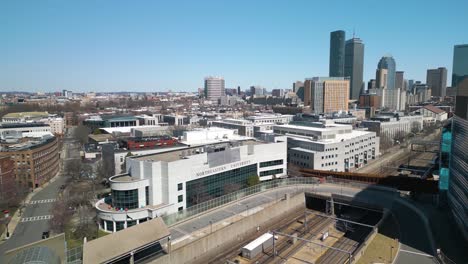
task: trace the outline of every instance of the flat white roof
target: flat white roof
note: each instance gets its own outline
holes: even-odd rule
[[[256,248],[260,245],[264,243],[266,241],[272,238],[273,236],[273,235],[269,233],[266,233],[256,239],[245,246],[242,248],[251,251]]]
[[[327,139],[313,140],[312,137],[303,136],[291,134],[287,134],[286,136],[295,139],[293,140],[308,142],[313,142],[321,144],[326,144],[337,143],[343,141],[352,139],[361,136],[368,134],[375,133],[370,131],[353,130],[349,133],[343,134],[336,134],[336,137],[333,139]]]
[[[101,129],[110,134],[111,134],[114,132],[126,133],[130,133],[131,131],[131,129],[140,128],[158,128],[161,126],[157,125],[153,125],[155,126],[136,126],[118,127],[109,127],[99,128]]]
[[[338,124],[334,123],[323,127],[315,127],[311,126],[295,125],[291,124],[279,125],[275,125],[275,127],[291,128],[300,130],[311,131],[333,131],[333,128],[352,128],[352,126],[348,124]],[[320,122],[315,122],[318,123]]]

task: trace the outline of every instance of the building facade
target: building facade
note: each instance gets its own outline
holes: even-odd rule
[[[59,167],[59,158],[58,141],[56,137],[49,136],[41,139],[11,145],[3,146],[2,149],[3,154],[9,155],[13,160],[15,164],[15,170],[16,180],[18,183],[33,189],[40,187],[47,182],[58,173]]]
[[[396,71],[395,74],[395,88],[403,90],[405,90],[404,79],[404,71]]]
[[[456,87],[455,115],[465,119],[468,118],[468,43],[463,45],[456,45],[454,48],[453,66],[452,83],[452,87]]]
[[[364,55],[364,44],[361,39],[357,38],[353,38],[346,41],[345,48],[345,57],[344,76],[349,77],[350,79],[350,86],[349,99],[358,100],[360,94],[363,89],[363,77]]]
[[[330,32],[330,47],[329,70],[329,77],[344,77],[345,55],[345,31],[341,30]]]
[[[220,77],[216,77],[211,76],[204,78],[204,85],[205,97],[209,100],[214,101],[218,101],[221,97],[225,96],[225,82],[224,78]]]
[[[327,113],[325,114],[343,111],[348,111],[349,91],[349,80],[343,77],[314,77],[305,81],[304,104],[306,106],[310,106],[312,113],[316,114]]]
[[[274,133],[285,135],[288,137],[288,162],[297,166],[304,168],[309,168],[317,170],[338,171],[351,171],[355,169],[366,165],[369,161],[374,159],[379,156],[379,140],[375,132],[355,130],[353,130],[352,125],[337,124],[329,120],[325,120],[321,122],[297,122],[287,125],[280,125],[274,126]]]
[[[395,87],[396,69],[396,65],[395,61],[393,57],[389,55],[386,55],[381,58],[378,64],[378,70],[385,69],[387,70],[386,84],[385,87],[389,89],[393,89],[397,87]],[[382,88],[384,87],[379,87]]]
[[[362,121],[361,125],[369,130],[374,132],[380,137],[385,137],[391,140],[395,138],[398,133],[403,132],[405,135],[413,132],[413,133],[421,131],[423,128],[424,120],[422,115],[415,115],[411,116],[405,116],[401,117],[397,116],[378,116],[374,117],[369,120]]]
[[[15,163],[12,158],[8,155],[1,154],[0,157],[0,200],[4,203],[8,204],[9,201],[14,198],[15,194]]]
[[[133,158],[127,158],[127,173],[110,178],[112,195],[99,201],[96,205],[100,228],[109,232],[114,232],[165,214],[175,213],[195,205],[246,187],[250,177],[258,177],[262,181],[286,176],[287,145],[285,137],[278,137],[272,142],[264,142],[248,139],[221,142],[201,145],[181,150],[176,150],[150,155]],[[183,136],[187,138],[201,138],[209,134],[189,131]],[[224,133],[222,129],[204,131],[208,133]]]
[[[443,97],[447,96],[446,95],[447,81],[447,69],[444,67],[440,67],[436,69],[429,69],[427,70],[426,83],[431,90],[432,96]]]

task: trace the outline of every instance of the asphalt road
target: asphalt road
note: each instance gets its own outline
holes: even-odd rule
[[[49,184],[33,196],[30,202],[26,204],[22,214],[21,219],[13,233],[9,239],[0,245],[0,263],[2,263],[2,257],[4,256],[4,252],[28,244],[35,242],[42,239],[42,232],[49,230],[49,220],[51,216],[51,211],[53,204],[59,192],[60,186],[64,184],[66,180],[66,172],[53,182]],[[65,139],[63,147],[62,156],[65,160],[69,158],[76,158],[79,154],[72,146],[76,145],[71,139]]]

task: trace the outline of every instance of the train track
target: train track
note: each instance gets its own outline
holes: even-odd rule
[[[353,253],[359,247],[360,243],[358,241],[362,241],[368,233],[363,230],[363,228],[356,228],[360,231],[357,241],[347,237],[341,237],[338,241],[333,244],[333,247],[349,252]],[[316,263],[319,264],[341,264],[349,262],[349,254],[339,251],[331,249],[328,249],[325,254],[320,257]],[[357,232],[359,231],[354,231]]]
[[[212,264],[219,263],[225,263],[229,260],[231,260],[238,256],[240,253],[240,248],[246,244],[245,240],[249,240],[251,241],[258,237],[260,235],[268,231],[268,230],[266,230],[262,233],[256,233],[243,240],[239,243],[232,247],[234,249],[230,251],[226,251],[214,258],[212,258],[214,259],[208,263]],[[281,229],[283,229],[288,226],[304,217],[304,212],[302,211],[298,212],[290,217],[285,218],[275,224],[271,226],[269,230]]]
[[[328,218],[323,219],[322,217],[322,221],[320,221],[307,231],[302,238],[307,240],[311,240],[313,239],[328,226],[332,223],[333,223],[333,220]],[[288,248],[286,250],[279,254],[279,258],[286,260],[292,256],[300,250],[307,242],[302,240],[298,240],[295,244]]]

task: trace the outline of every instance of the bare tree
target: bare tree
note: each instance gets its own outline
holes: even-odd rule
[[[404,131],[401,130],[397,131],[394,135],[393,139],[396,143],[397,142],[401,143],[404,142],[406,135],[406,133]]]
[[[69,221],[71,217],[71,212],[68,208],[66,203],[64,199],[59,199],[53,204],[51,212],[52,216],[52,217],[49,223],[49,226],[52,231],[56,233],[61,233],[65,231],[65,227]]]
[[[418,122],[414,121],[411,124],[411,132],[415,134],[419,133],[420,131],[420,127]]]
[[[74,130],[74,132],[73,137],[81,143],[82,145],[88,142],[88,136],[90,133],[90,131],[88,127],[82,125],[78,125]]]
[[[386,151],[393,146],[393,142],[392,141],[386,134],[380,136],[380,149],[384,151]]]

